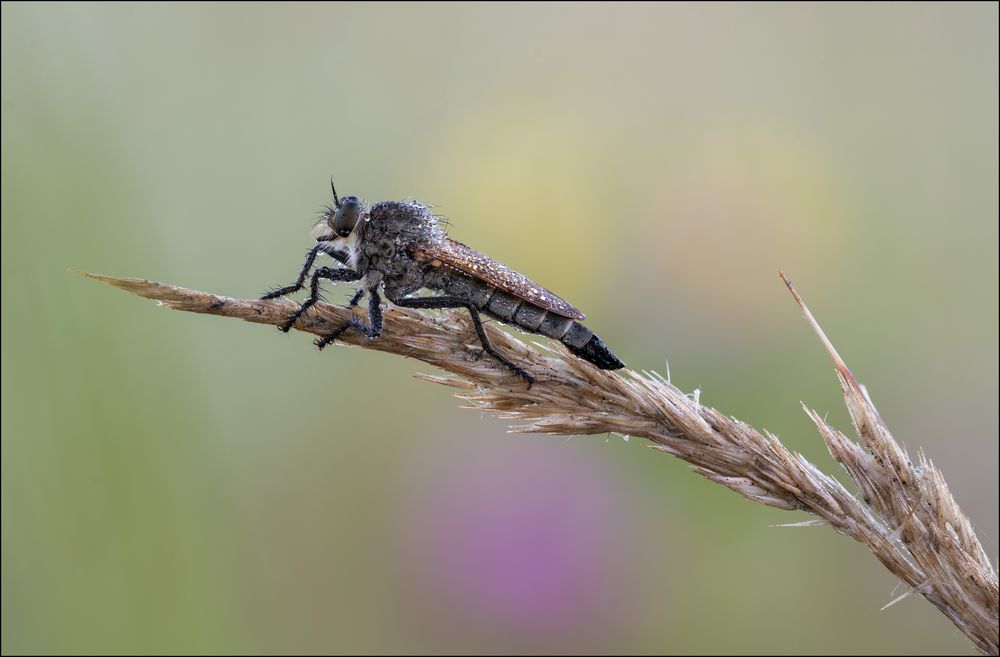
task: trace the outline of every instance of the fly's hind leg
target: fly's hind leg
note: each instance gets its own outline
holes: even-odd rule
[[[436,297],[405,297],[392,299],[393,303],[402,307],[418,309],[435,309],[464,308],[468,310],[473,321],[476,332],[484,352],[488,354],[527,382],[529,387],[534,383],[535,379],[531,375],[495,350],[493,348],[484,330],[477,308],[467,301],[458,297],[440,296]]]
[[[321,350],[330,343],[337,339],[341,334],[350,328],[354,328],[370,339],[378,338],[381,334],[383,323],[383,318],[381,306],[381,298],[376,288],[369,291],[369,326],[364,324],[356,319],[352,318],[329,334],[315,341],[316,346]],[[362,288],[351,301],[351,305],[357,305],[357,302],[366,291]]]

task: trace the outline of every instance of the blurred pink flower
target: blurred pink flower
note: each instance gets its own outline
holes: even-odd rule
[[[458,449],[422,469],[406,501],[405,536],[399,556],[415,573],[413,594],[432,618],[441,614],[452,628],[460,624],[516,637],[556,639],[605,631],[628,613],[624,601],[631,579],[628,561],[632,516],[621,492],[627,487],[615,480],[611,468],[592,458],[594,453],[560,441],[531,444],[515,439],[495,446],[476,441],[473,449]]]

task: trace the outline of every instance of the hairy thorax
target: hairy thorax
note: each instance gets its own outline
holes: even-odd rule
[[[411,257],[412,248],[416,244],[443,234],[435,218],[427,207],[415,201],[406,202],[388,201],[375,204],[370,210],[368,220],[364,226],[364,234],[359,245],[358,269],[370,279],[376,275],[384,281],[386,293],[391,299],[410,293],[426,285],[424,268]]]

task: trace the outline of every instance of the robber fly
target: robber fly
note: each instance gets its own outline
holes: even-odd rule
[[[315,343],[321,349],[352,328],[373,339],[381,335],[383,321],[379,288],[383,289],[388,300],[401,307],[423,309],[465,308],[470,314],[483,350],[530,384],[535,380],[529,373],[493,349],[483,328],[480,313],[530,332],[560,340],[573,354],[603,369],[617,369],[625,366],[594,333],[576,320],[584,319],[583,313],[548,290],[472,248],[447,237],[444,228],[427,206],[415,201],[382,201],[370,206],[355,196],[339,198],[331,180],[334,206],[327,206],[313,233],[317,243],[309,252],[294,284],[268,292],[262,299],[276,298],[302,289],[318,254],[325,254],[345,266],[336,268],[322,266],[312,271],[309,296],[279,329],[286,333],[319,298],[321,280],[361,283],[349,305],[354,306],[368,293],[368,324],[352,318]],[[421,288],[435,291],[435,296],[414,296]]]

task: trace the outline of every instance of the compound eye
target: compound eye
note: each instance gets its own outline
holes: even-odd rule
[[[361,215],[361,205],[354,197],[349,197],[342,200],[340,207],[336,211],[333,222],[333,229],[339,236],[344,237],[349,236],[355,227]]]

